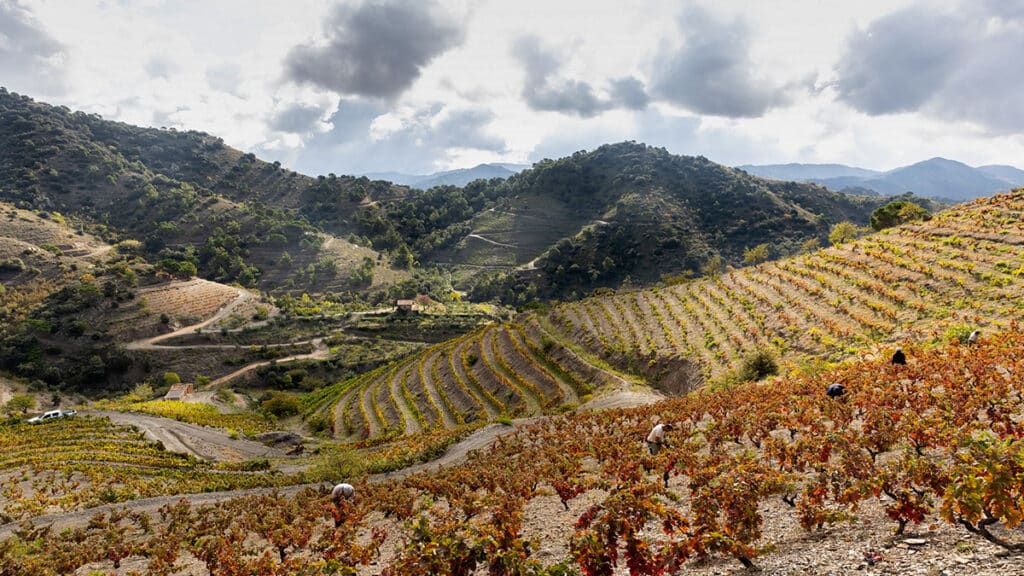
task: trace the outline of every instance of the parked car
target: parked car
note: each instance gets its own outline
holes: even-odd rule
[[[44,414],[28,419],[27,422],[31,424],[37,424],[59,419],[64,418],[69,418],[75,416],[78,412],[75,410],[52,410],[44,413]]]

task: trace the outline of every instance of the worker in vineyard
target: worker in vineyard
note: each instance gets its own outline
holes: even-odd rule
[[[666,437],[666,432],[672,431],[673,427],[671,423],[665,423],[654,426],[646,439],[647,445],[652,456],[659,454],[661,449],[669,447]]]
[[[844,385],[840,383],[831,383],[826,389],[826,395],[830,398],[840,398],[846,393],[846,389]]]
[[[354,487],[347,483],[340,483],[335,486],[332,491],[331,496],[336,503],[353,498],[354,494]]]
[[[978,342],[980,335],[980,330],[975,330],[967,337],[967,343],[970,345],[974,345]]]
[[[891,360],[891,364],[896,365],[906,365],[906,356],[901,349],[897,349],[893,355]]]

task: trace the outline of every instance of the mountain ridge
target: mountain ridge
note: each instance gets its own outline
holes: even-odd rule
[[[876,171],[839,164],[792,164],[744,165],[736,167],[757,176],[776,179],[814,182],[838,191],[857,191],[870,190],[883,195],[893,195],[911,192],[918,196],[946,200],[963,201],[1013,189],[1024,184],[1024,171],[1012,166],[1000,165],[991,165],[972,167],[961,162],[940,157],[935,157],[912,164],[885,171]]]

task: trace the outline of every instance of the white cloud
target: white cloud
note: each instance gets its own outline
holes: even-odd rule
[[[974,14],[990,14],[975,42],[959,51],[959,64],[915,105],[873,113],[869,103],[885,100],[872,85],[873,60],[851,61],[847,47],[861,31],[876,30],[916,4],[913,0],[865,0],[857,2],[705,0],[563,1],[438,0],[427,13],[429,27],[446,33],[439,39],[410,40],[398,59],[383,59],[384,77],[366,68],[370,60],[339,57],[352,73],[338,78],[288,75],[297,45],[321,49],[332,44],[389,47],[338,27],[369,6],[398,7],[393,0],[295,0],[289,3],[243,0],[150,2],[0,0],[0,7],[14,9],[37,37],[41,66],[30,74],[2,55],[12,41],[0,37],[0,79],[42,99],[137,124],[203,130],[223,137],[227,143],[311,173],[382,170],[429,171],[484,161],[519,161],[572,152],[611,141],[634,139],[727,163],[807,161],[838,161],[882,168],[940,155],[975,163],[1020,163],[1024,149],[1019,77],[998,64],[1014,63],[1021,46],[1014,22],[1023,15],[1009,3],[989,0],[972,3]],[[544,66],[530,70],[512,48],[523,37],[536,38]],[[937,0],[928,4],[934,13],[963,13],[967,1]],[[685,14],[701,14],[708,25],[696,30],[678,24]],[[718,63],[692,82],[684,75],[706,60]],[[803,89],[816,77],[818,90]]]

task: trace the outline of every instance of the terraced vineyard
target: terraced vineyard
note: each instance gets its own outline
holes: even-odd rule
[[[578,405],[580,397],[592,391],[585,374],[564,365],[546,353],[554,345],[535,321],[524,324],[491,324],[459,338],[429,348],[420,354],[361,376],[319,394],[310,402],[311,412],[330,413],[335,436],[350,439],[389,437],[420,432],[436,428],[450,428],[482,420],[564,410]]]
[[[1024,190],[954,208],[925,223],[886,230],[863,239],[795,258],[732,271],[722,276],[659,289],[623,293],[560,306],[548,316],[563,338],[576,340],[593,354],[625,368],[643,372],[641,363],[646,358],[674,356],[694,358],[703,366],[704,376],[711,379],[734,367],[743,354],[757,348],[768,348],[783,360],[812,355],[838,359],[878,342],[935,338],[953,324],[1001,327],[1020,314],[1024,267]]]
[[[167,451],[160,444],[147,440],[143,433],[132,428],[113,424],[107,418],[80,417],[35,426],[22,423],[0,427],[0,524],[55,511],[71,510],[159,495],[177,494],[296,483],[300,478],[295,476],[259,474],[245,471],[246,464],[216,465],[179,453]]]
[[[737,366],[744,355],[757,348],[768,349],[785,364],[812,356],[839,359],[883,342],[932,340],[953,325],[1001,328],[1021,313],[1024,291],[1024,190],[955,207],[926,223],[887,230],[859,240],[792,259],[735,270],[721,276],[668,287],[597,297],[559,306],[544,315],[526,314],[511,324],[493,325],[431,348],[418,355],[318,393],[307,414],[318,412],[331,420],[336,437],[350,439],[385,438],[485,419],[560,411],[579,403],[582,397],[606,384],[624,383],[615,370],[631,373],[655,386],[670,361],[693,362],[705,380],[716,378]]]

